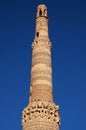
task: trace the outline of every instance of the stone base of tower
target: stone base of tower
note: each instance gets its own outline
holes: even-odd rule
[[[28,105],[24,110],[22,116],[22,120],[23,130],[59,130],[59,126],[60,122],[59,113],[58,111],[59,107],[52,103],[44,101],[34,101]]]

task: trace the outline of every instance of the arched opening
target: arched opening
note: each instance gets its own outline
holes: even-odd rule
[[[44,9],[44,16],[46,12],[46,9]]]
[[[40,8],[39,15],[40,16],[42,16],[42,10]]]
[[[44,14],[45,18],[47,15],[47,11],[48,10],[44,9]]]

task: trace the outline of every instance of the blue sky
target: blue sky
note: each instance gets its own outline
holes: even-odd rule
[[[0,129],[5,130],[22,130],[21,121],[21,113],[25,106],[26,107],[28,103],[29,93],[30,80],[31,66],[31,45],[33,41],[35,32],[35,28],[36,8],[41,3],[45,3],[48,9],[49,25],[49,36],[52,43],[52,56],[53,78],[53,83],[54,99],[55,103],[60,105],[61,123],[60,130],[86,130],[86,1],[84,0],[34,0],[4,0],[0,2]]]

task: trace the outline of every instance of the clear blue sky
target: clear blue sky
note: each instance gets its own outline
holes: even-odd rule
[[[52,57],[53,77],[54,99],[55,103],[60,105],[61,121],[61,125],[60,130],[86,130],[86,1],[84,0],[2,0],[0,3],[0,130],[22,130],[21,121],[21,113],[24,107],[28,104],[29,92],[30,81],[31,61],[31,45],[33,41],[35,32],[35,26],[36,8],[38,4],[42,3],[46,4],[48,8],[49,26],[49,36],[52,43]]]

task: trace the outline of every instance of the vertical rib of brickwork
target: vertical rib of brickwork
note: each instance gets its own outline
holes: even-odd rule
[[[44,5],[39,5],[37,9],[36,23],[36,27],[35,36],[34,40],[32,44],[32,60],[31,77],[30,92],[29,103],[27,107],[23,110],[22,116],[22,120],[23,130],[59,130],[60,119],[59,116],[59,106],[55,105],[53,101],[52,84],[52,74],[51,55],[51,45],[48,34],[48,24],[47,11],[47,7]]]

